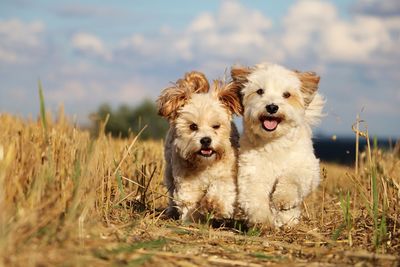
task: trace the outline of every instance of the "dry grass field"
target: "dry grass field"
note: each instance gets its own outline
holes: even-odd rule
[[[304,266],[317,265],[398,266],[400,262],[400,156],[399,147],[385,152],[373,148],[360,155],[359,170],[332,164],[322,164],[323,181],[317,191],[307,198],[303,205],[303,216],[300,224],[294,228],[273,231],[260,229],[247,229],[239,222],[215,228],[207,224],[197,224],[185,225],[162,216],[168,199],[162,183],[163,163],[161,141],[143,141],[133,136],[128,139],[114,139],[100,131],[97,137],[91,137],[89,133],[76,128],[61,112],[54,121],[48,116],[39,121],[27,121],[5,114],[0,115],[0,266],[263,266],[267,265]]]

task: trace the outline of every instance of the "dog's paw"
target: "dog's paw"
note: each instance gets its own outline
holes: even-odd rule
[[[285,190],[281,187],[277,187],[275,191],[272,193],[271,197],[271,201],[272,207],[279,211],[283,211],[292,209],[292,208],[296,207],[301,203],[301,199],[296,188],[286,188]]]
[[[236,207],[234,211],[233,218],[236,220],[247,220],[248,218],[248,217],[246,213],[243,209],[243,208],[239,206],[237,207]]]
[[[228,211],[225,210],[224,205],[220,200],[210,197],[206,196],[201,199],[199,207],[201,213],[210,215],[214,218],[216,218],[220,219],[229,217]]]
[[[282,228],[280,227],[287,228],[294,227],[295,225],[299,223],[301,212],[299,207],[296,207],[289,210],[285,210],[279,211],[275,214],[274,223],[275,227],[277,227]]]

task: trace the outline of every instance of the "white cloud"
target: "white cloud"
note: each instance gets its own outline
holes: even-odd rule
[[[370,15],[386,17],[389,16],[396,16],[400,15],[400,2],[397,0],[358,0],[354,6],[354,10],[358,13],[360,13]]]
[[[77,80],[64,81],[64,82],[61,88],[50,91],[47,94],[48,99],[53,102],[61,103],[68,102],[73,102],[71,101],[79,102],[83,101],[95,93],[106,93],[101,87],[99,89],[98,85],[93,86],[93,84],[85,86],[81,81]]]
[[[267,38],[272,25],[271,20],[258,11],[249,9],[234,1],[224,1],[221,6],[217,14],[204,13],[195,18],[185,31],[183,38],[185,41],[186,54],[199,55],[209,55],[212,59],[221,57],[230,60],[236,60],[244,57],[253,59],[257,58],[264,58],[268,55],[275,58],[274,53],[272,53],[272,45],[271,38]],[[178,51],[182,51],[182,44],[176,41],[175,45]]]
[[[144,56],[149,56],[158,57],[164,53],[165,53],[167,49],[166,44],[162,42],[163,36],[159,36],[156,38],[161,40],[150,39],[146,39],[143,35],[139,34],[135,34],[128,38],[123,39],[120,43],[118,49],[122,50],[129,51],[140,54]]]
[[[189,27],[188,31],[189,30],[191,32],[203,32],[213,30],[213,27],[214,29],[216,23],[212,14],[208,13],[203,13],[194,20]]]
[[[136,80],[128,80],[130,81],[126,81],[120,85],[117,89],[115,93],[115,97],[118,101],[126,103],[128,102],[129,103],[136,102],[150,96],[146,89],[147,86],[145,86]]]
[[[375,18],[363,17],[356,17],[352,23],[349,23],[338,21],[327,26],[322,37],[320,49],[321,58],[325,60],[340,61],[344,62],[348,61],[351,62],[370,63],[374,53],[386,44],[391,42],[389,35],[383,22]]]
[[[79,79],[71,79],[66,81],[58,88],[51,90],[46,93],[46,97],[54,104],[66,103],[70,104],[85,103],[89,102],[100,103],[104,102],[113,103],[117,102],[121,103],[130,103],[139,101],[146,97],[151,96],[146,91],[146,87],[136,80],[130,80],[115,84],[115,81],[111,81],[107,82],[102,80],[98,81],[83,81]]]
[[[237,61],[244,58],[258,61],[261,59],[278,60],[282,60],[283,55],[271,36],[272,23],[270,19],[258,11],[247,8],[234,1],[223,1],[219,10],[216,14],[205,12],[198,15],[183,31],[179,32],[174,31],[169,28],[162,27],[158,36],[149,37],[137,34],[122,41],[119,48],[125,52],[138,53],[143,56],[151,56],[163,61],[174,62],[182,60],[189,62],[198,61],[203,61],[202,58],[207,58],[211,61],[223,62],[232,61]]]
[[[394,64],[400,59],[400,16],[391,16],[386,18],[356,13],[354,17],[346,18],[341,17],[336,6],[331,2],[316,0],[304,0],[295,2],[289,9],[287,14],[276,24],[280,27],[273,27],[271,19],[257,10],[249,9],[235,1],[223,1],[217,13],[205,12],[201,13],[190,22],[186,28],[179,32],[166,26],[162,26],[159,33],[152,36],[137,34],[122,40],[116,52],[124,60],[130,57],[141,57],[148,63],[152,64],[156,63],[169,64],[183,61],[191,64],[201,62],[205,64],[214,66],[239,62],[252,63],[263,61],[272,61],[280,63],[295,62],[302,64],[312,62],[313,66],[321,66],[332,63],[348,63],[377,65]],[[204,63],[204,57],[208,62]]]
[[[377,64],[399,59],[393,57],[392,53],[397,51],[400,44],[398,35],[400,28],[399,17],[395,18],[381,18],[363,15],[357,15],[353,18],[348,20],[339,17],[336,7],[332,4],[327,2],[314,0],[298,1],[290,10],[284,21],[284,26],[285,30],[282,36],[282,43],[289,55],[294,58],[304,58],[312,56],[314,60],[320,60],[324,62],[360,63],[367,64]]]
[[[92,34],[81,32],[74,35],[71,42],[73,48],[82,53],[90,55],[99,56],[104,59],[108,60],[112,60],[112,55],[110,51],[107,50],[103,42],[96,36]]]
[[[25,22],[15,18],[0,22],[0,62],[12,64],[19,63],[26,63],[31,61],[38,54],[43,50],[44,42],[43,44],[42,36],[45,30],[44,23],[39,21]]]
[[[164,62],[174,63],[182,60],[188,62],[201,62],[203,58],[216,62],[212,64],[243,61],[256,63],[262,61],[289,62],[294,59],[303,62],[313,62],[317,66],[334,63],[379,64],[392,64],[400,58],[400,16],[396,17],[383,18],[360,14],[356,14],[353,18],[345,19],[340,16],[336,6],[332,3],[318,0],[305,0],[295,2],[286,15],[277,24],[282,26],[280,31],[272,26],[271,20],[259,11],[247,8],[234,1],[223,1],[217,13],[204,12],[195,17],[183,31],[177,32],[165,26],[161,28],[159,34],[151,37],[140,34],[136,34],[122,41],[119,47],[123,54],[140,55],[151,61],[155,59]]]
[[[336,8],[332,4],[320,1],[300,1],[293,5],[286,16],[283,20],[283,25],[282,44],[291,56],[304,55],[304,52],[308,50],[312,47],[316,46],[313,39],[317,38],[321,31],[321,30],[334,23],[337,18],[337,13]]]
[[[114,8],[97,5],[88,5],[76,3],[72,3],[74,4],[69,4],[58,6],[55,10],[57,14],[64,17],[73,18],[86,18],[91,17],[112,18],[121,17],[121,15],[126,15],[124,11]]]
[[[44,24],[39,21],[34,21],[29,23],[25,23],[18,19],[11,19],[6,21],[0,22],[0,33],[2,37],[7,39],[8,42],[13,43],[23,44],[29,46],[36,46],[40,44],[40,36],[37,35],[40,34],[44,31]]]

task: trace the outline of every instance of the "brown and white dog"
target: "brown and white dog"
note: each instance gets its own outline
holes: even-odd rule
[[[209,90],[209,83],[202,73],[193,71],[186,74],[184,78],[178,80],[174,86],[164,89],[157,101],[159,114],[168,119],[170,127],[166,137],[164,154],[166,163],[164,181],[168,189],[171,200],[169,206],[169,214],[177,209],[182,220],[194,222],[204,220],[207,213],[212,213],[215,219],[231,218],[233,215],[237,192],[236,186],[238,135],[236,128],[232,121],[232,116],[241,112],[240,100],[237,96],[234,85],[215,81],[213,85],[213,90]]]
[[[301,72],[289,70],[279,65],[263,63],[250,68],[246,67],[233,67],[231,71],[232,78],[242,99],[244,133],[240,140],[240,147],[238,165],[238,203],[251,224],[261,224],[274,227],[295,225],[298,221],[301,213],[300,205],[305,197],[319,185],[320,175],[319,160],[314,156],[311,126],[317,124],[322,114],[324,100],[317,92],[320,78],[314,72]]]

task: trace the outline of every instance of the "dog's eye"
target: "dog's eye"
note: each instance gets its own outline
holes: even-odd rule
[[[288,98],[292,95],[288,92],[284,92],[283,95],[284,98]]]
[[[219,129],[220,127],[220,125],[218,123],[217,125],[213,125],[212,128],[215,129]]]
[[[189,126],[192,131],[197,131],[198,129],[198,128],[197,124],[193,123]]]
[[[255,92],[260,95],[264,94],[264,90],[260,88],[261,89],[259,89]]]

